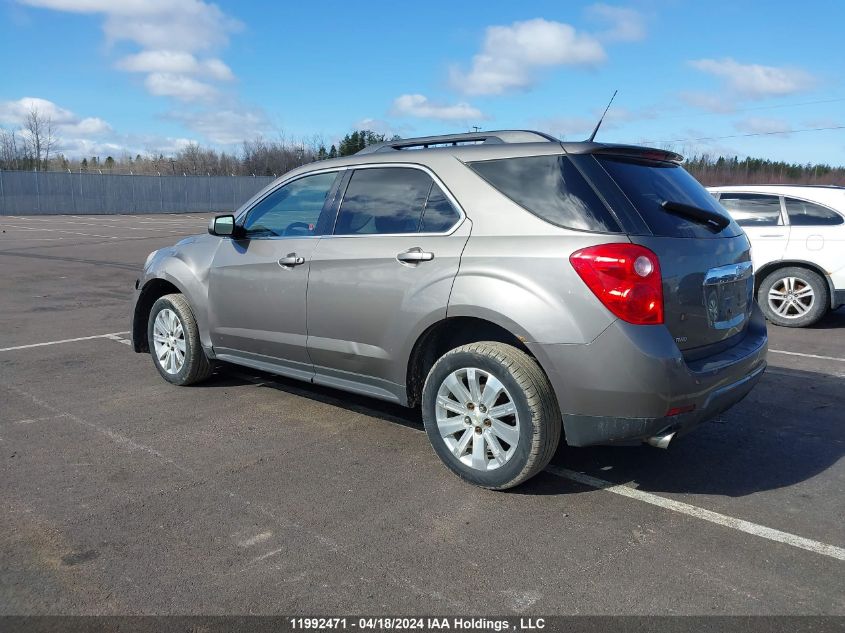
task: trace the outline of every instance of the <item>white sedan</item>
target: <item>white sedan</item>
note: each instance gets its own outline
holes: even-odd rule
[[[768,320],[778,325],[796,327],[811,326],[831,310],[845,304],[845,187],[813,186],[750,185],[707,188],[743,228],[751,241],[758,302]]]

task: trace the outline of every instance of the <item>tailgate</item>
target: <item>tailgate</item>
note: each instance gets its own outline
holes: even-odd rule
[[[717,352],[719,347],[730,344],[730,340],[745,329],[752,310],[754,281],[750,257],[750,244],[743,233],[739,236],[713,239],[697,239],[644,236],[630,236],[632,242],[647,247],[658,255],[663,279],[665,325],[686,357],[698,357]]]

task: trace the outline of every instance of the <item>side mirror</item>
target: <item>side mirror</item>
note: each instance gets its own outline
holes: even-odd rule
[[[235,219],[233,215],[220,215],[222,216],[217,216],[210,220],[208,228],[208,232],[213,235],[220,236],[233,236],[235,233]]]

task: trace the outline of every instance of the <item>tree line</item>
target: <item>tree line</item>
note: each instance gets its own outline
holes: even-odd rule
[[[55,127],[51,119],[33,108],[27,115],[22,126],[17,129],[0,128],[0,170],[41,170],[159,175],[249,175],[278,176],[298,166],[320,160],[351,155],[370,145],[387,141],[386,136],[369,130],[355,130],[345,135],[337,145],[331,144],[328,148],[320,135],[299,140],[282,136],[272,139],[260,138],[244,141],[238,151],[228,152],[191,143],[170,154],[159,152],[132,155],[127,153],[117,156],[97,156],[70,158],[61,153]],[[750,157],[742,158],[699,154],[686,159],[684,165],[699,181],[708,186],[739,184],[790,184],[845,185],[845,166],[833,166],[826,164],[801,164]]]

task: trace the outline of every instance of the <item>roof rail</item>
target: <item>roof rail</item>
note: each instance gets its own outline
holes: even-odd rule
[[[500,130],[502,131],[477,132],[399,139],[371,145],[361,150],[356,154],[366,154],[395,151],[409,149],[424,149],[432,146],[482,144],[523,143],[534,142],[560,142],[559,140],[545,133],[527,130]]]

